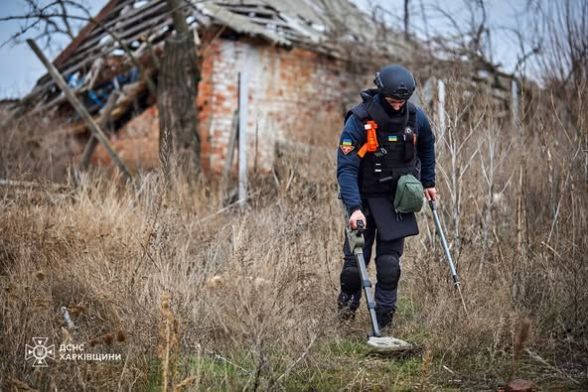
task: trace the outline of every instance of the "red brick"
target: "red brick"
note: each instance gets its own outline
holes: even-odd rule
[[[199,95],[194,105],[199,109],[198,115],[202,162],[204,170],[218,170],[222,168],[234,112],[237,107],[237,78],[245,50],[258,50],[253,58],[258,59],[250,70],[248,136],[252,142],[251,147],[254,152],[256,129],[260,140],[274,140],[281,138],[298,142],[309,142],[330,147],[336,139],[342,125],[343,108],[350,103],[342,101],[344,96],[357,96],[359,89],[369,85],[372,75],[354,75],[347,72],[344,64],[303,48],[287,49],[243,38],[239,41],[230,41],[219,39],[205,45],[204,56],[201,67],[201,79],[198,87]],[[156,106],[132,120],[120,133],[120,147],[128,155],[134,152],[124,143],[147,143],[141,152],[147,154],[138,161],[157,165],[158,123]],[[274,148],[273,143],[258,143],[257,168],[263,171],[271,167]],[[253,151],[250,155],[250,166],[255,161],[255,155]],[[98,154],[96,160],[106,159],[103,152]],[[132,135],[140,135],[142,139],[132,139]],[[216,124],[213,132],[209,129],[212,124]]]

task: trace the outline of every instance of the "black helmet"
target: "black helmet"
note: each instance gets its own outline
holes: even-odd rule
[[[411,72],[401,65],[393,64],[382,68],[376,73],[374,82],[378,89],[378,92],[387,97],[390,97],[401,100],[408,100],[413,93],[416,87],[416,82]]]

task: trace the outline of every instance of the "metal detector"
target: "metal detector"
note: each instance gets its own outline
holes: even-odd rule
[[[437,232],[440,238],[446,257],[446,258],[454,284],[454,286],[458,291],[461,301],[463,307],[467,316],[468,312],[467,309],[462,292],[461,287],[460,281],[452,258],[449,249],[437,212],[436,202],[434,200],[430,200],[429,203],[430,208],[431,208]]]
[[[365,296],[372,327],[372,333],[368,337],[368,345],[378,351],[383,352],[403,351],[412,349],[412,345],[402,340],[392,337],[381,336],[381,332],[378,323],[376,315],[376,305],[372,289],[372,285],[367,270],[365,260],[363,254],[363,247],[365,243],[363,233],[365,229],[365,225],[363,221],[357,221],[357,229],[346,228],[346,232],[350,248],[354,254],[360,270],[361,282]]]

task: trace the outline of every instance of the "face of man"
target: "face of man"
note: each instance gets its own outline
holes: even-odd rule
[[[399,111],[403,106],[406,102],[405,100],[398,100],[394,98],[389,97],[385,97],[385,99],[390,106],[396,111]]]

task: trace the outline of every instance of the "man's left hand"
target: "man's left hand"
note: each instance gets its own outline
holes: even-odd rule
[[[437,192],[434,186],[430,188],[428,188],[424,189],[424,194],[428,202],[429,201],[435,201],[437,197]]]

